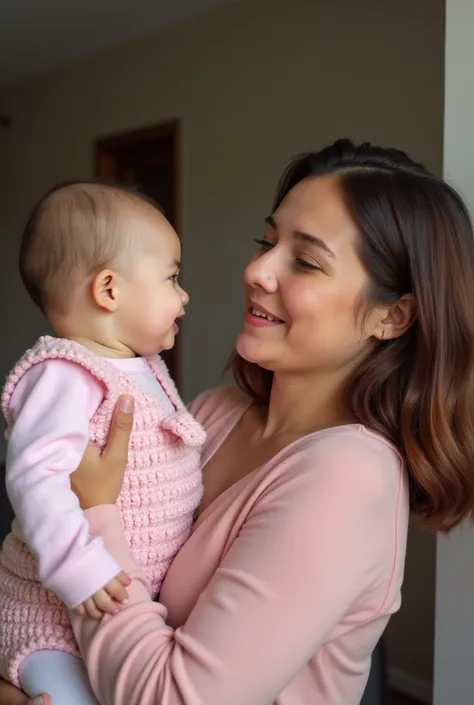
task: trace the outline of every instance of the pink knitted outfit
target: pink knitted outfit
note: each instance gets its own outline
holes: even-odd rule
[[[176,409],[175,413],[169,414],[156,398],[141,389],[118,369],[80,345],[71,341],[46,336],[39,339],[35,346],[25,354],[8,377],[2,397],[2,407],[7,423],[11,427],[12,419],[9,407],[12,394],[21,377],[33,366],[48,359],[60,358],[84,367],[104,385],[104,398],[90,422],[90,439],[102,449],[105,445],[115,404],[120,394],[132,394],[135,399],[135,419],[129,447],[128,464],[121,492],[117,502],[127,539],[137,561],[144,569],[155,596],[158,592],[162,581],[173,558],[190,534],[195,510],[202,496],[202,485],[200,469],[200,449],[205,439],[204,431],[185,408],[163,362],[158,357],[147,359],[149,366]],[[0,553],[0,674],[18,686],[18,666],[28,654],[41,649],[56,649],[79,655],[70,625],[68,611],[56,595],[39,584],[35,558],[25,544],[16,519]]]

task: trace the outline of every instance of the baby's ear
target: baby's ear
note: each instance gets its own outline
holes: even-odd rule
[[[91,292],[94,303],[101,309],[108,312],[115,312],[118,307],[119,284],[118,280],[118,276],[116,272],[110,269],[103,269],[95,277],[91,286]]]

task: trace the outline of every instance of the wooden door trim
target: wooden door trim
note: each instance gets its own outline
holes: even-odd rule
[[[181,120],[174,119],[169,121],[155,125],[142,128],[122,133],[118,133],[104,137],[100,137],[95,140],[96,150],[98,146],[114,151],[118,148],[131,146],[137,143],[148,141],[152,141],[159,138],[173,136],[181,124]]]
[[[173,192],[175,196],[174,210],[173,215],[175,228],[181,237],[182,228],[183,198],[183,138],[182,121],[178,118],[162,123],[128,132],[95,139],[95,174],[101,178],[113,180],[113,164],[114,154],[122,148],[130,147],[141,142],[151,141],[165,137],[172,137],[174,141],[175,153],[175,182],[173,186]]]
[[[143,143],[157,141],[163,138],[173,138],[174,167],[175,181],[173,185],[173,224],[181,239],[183,220],[183,132],[181,119],[173,119],[165,122],[131,131],[97,138],[94,143],[95,175],[101,179],[112,182],[117,179],[114,168],[115,160],[121,150]],[[176,384],[179,385],[181,381],[182,364],[181,346],[179,338],[175,343],[176,367]]]

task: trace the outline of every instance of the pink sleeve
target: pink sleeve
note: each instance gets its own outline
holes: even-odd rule
[[[10,406],[14,422],[8,444],[6,464],[6,483],[8,495],[26,541],[38,560],[40,578],[45,587],[50,588],[70,607],[76,606],[106,584],[121,569],[104,546],[101,537],[91,538],[88,523],[70,486],[70,474],[77,469],[89,439],[89,420],[102,400],[103,388],[89,373],[78,365],[62,360],[48,360],[33,367],[22,377],[13,394]]]
[[[130,601],[115,618],[104,617],[100,622],[73,617],[73,626],[96,695],[103,705],[257,705],[274,702],[296,673],[305,665],[348,611],[368,592],[377,595],[372,615],[364,603],[367,620],[381,609],[389,589],[396,552],[397,505],[403,480],[398,457],[387,447],[381,452],[362,439],[329,439],[311,448],[295,452],[282,464],[279,476],[264,492],[184,625],[175,630],[166,625],[166,607],[152,602],[125,543],[119,516],[114,506],[100,507],[88,511],[92,530],[101,535],[123,568],[136,578],[129,589]]]

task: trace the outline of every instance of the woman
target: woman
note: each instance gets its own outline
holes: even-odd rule
[[[89,451],[75,476],[75,489],[92,526],[133,579],[128,603],[117,616],[96,621],[73,617],[73,625],[94,689],[102,705],[357,705],[362,695],[369,670],[371,653],[392,614],[399,608],[407,532],[409,505],[428,529],[448,531],[472,514],[474,499],[474,420],[472,404],[474,397],[474,238],[467,210],[455,191],[398,151],[340,141],[320,152],[300,156],[285,171],[256,253],[245,271],[246,317],[231,365],[240,390],[217,390],[198,397],[191,409],[209,433],[203,459],[205,491],[194,531],[169,570],[158,603],[151,602],[139,568],[130,555],[114,503],[120,489],[131,417],[118,413],[114,436],[102,458]],[[28,699],[3,683],[0,703],[23,704]]]

